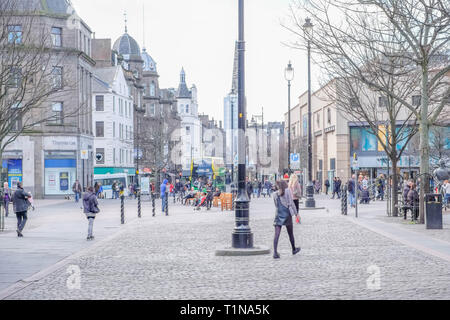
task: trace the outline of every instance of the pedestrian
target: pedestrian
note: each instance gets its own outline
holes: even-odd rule
[[[445,180],[442,186],[443,191],[444,195],[444,199],[445,207],[447,208],[450,203],[450,185],[449,180]]]
[[[94,186],[95,194],[98,195],[99,187],[99,183],[97,182],[95,182]]]
[[[259,184],[257,179],[255,178],[252,184],[253,190],[253,198],[257,197],[259,188]]]
[[[87,239],[88,241],[93,240],[94,240],[93,231],[93,226],[96,216],[100,211],[98,207],[98,203],[96,195],[94,192],[94,188],[92,187],[88,187],[87,191],[89,191],[84,194],[83,198],[83,202],[84,212],[85,213],[88,220],[88,232]]]
[[[72,189],[75,195],[75,202],[78,203],[80,198],[81,198],[82,188],[80,182],[79,184],[79,180],[76,180],[74,184],[73,185]]]
[[[363,189],[361,195],[361,199],[360,203],[363,204],[369,204],[370,202],[370,196],[369,191],[367,186],[363,186]]]
[[[335,199],[336,191],[337,179],[335,176],[333,179],[333,185],[332,198],[330,199]]]
[[[260,198],[263,188],[263,184],[262,181],[258,181],[258,198]]]
[[[162,201],[162,210],[163,214],[165,212],[166,200],[166,194],[168,191],[168,185],[169,183],[167,179],[165,179],[161,185],[160,188],[160,194]]]
[[[22,186],[22,182],[17,182],[17,189],[14,193],[12,197],[13,206],[17,219],[17,229],[16,231],[19,238],[23,237],[22,232],[25,226],[27,219],[27,213],[30,203],[28,200],[32,194],[25,192]]]
[[[348,189],[350,206],[353,208],[357,207],[356,206],[356,202],[355,195],[356,188],[355,186],[356,180],[356,175],[352,175],[352,177],[348,182]]]
[[[9,186],[8,182],[5,182],[3,188],[3,204],[5,208],[5,216],[8,217],[9,213],[9,204],[11,200],[12,196],[11,189],[9,189]]]
[[[248,176],[246,179],[246,187],[249,200],[251,200],[251,196],[253,191],[253,189],[251,181],[250,182]]]
[[[320,194],[321,187],[321,183],[320,180],[316,180],[315,184],[315,188],[316,194]]]
[[[299,201],[301,198],[301,189],[300,185],[298,181],[298,177],[296,174],[292,174],[290,178],[289,185],[289,190],[291,191],[293,198],[294,203],[296,208],[297,213],[299,213]]]
[[[325,185],[326,196],[327,195],[328,195],[329,190],[330,186],[330,182],[327,178],[324,185]]]
[[[103,187],[101,183],[99,184],[99,188],[97,197],[102,199],[104,198],[103,195]]]
[[[419,200],[420,200],[418,192],[416,190],[416,186],[414,182],[410,182],[410,189],[407,196],[407,206],[411,209],[412,217],[413,220],[416,220],[419,214]],[[405,212],[404,219],[406,219],[406,209]]]
[[[298,213],[296,212],[295,205],[293,201],[293,197],[291,192],[286,181],[281,180],[276,183],[278,191],[274,195],[274,201],[276,209],[276,214],[274,222],[275,231],[274,242],[274,253],[273,258],[279,260],[280,256],[277,250],[278,248],[278,243],[282,228],[282,226],[286,226],[290,241],[293,255],[295,255],[300,252],[301,249],[295,247],[295,240],[293,230],[293,224],[292,217],[297,216],[298,218]]]

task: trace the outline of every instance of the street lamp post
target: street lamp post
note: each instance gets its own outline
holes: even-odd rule
[[[239,29],[238,52],[238,131],[238,146],[239,150],[238,155],[238,195],[235,204],[235,214],[236,226],[232,235],[232,247],[236,249],[251,249],[254,247],[253,242],[253,234],[249,226],[249,199],[246,190],[246,161],[245,138],[246,122],[245,71],[245,52],[244,29],[244,0],[239,0]]]
[[[314,191],[314,187],[312,181],[312,117],[311,94],[311,46],[310,41],[312,37],[313,33],[313,25],[308,17],[305,23],[303,26],[305,34],[308,40],[307,46],[308,56],[308,174],[307,197],[305,204],[305,208],[315,208]]]
[[[290,61],[286,69],[285,70],[285,78],[288,82],[288,126],[287,124],[288,130],[288,168],[289,176],[291,173],[291,82],[294,78],[294,70]]]

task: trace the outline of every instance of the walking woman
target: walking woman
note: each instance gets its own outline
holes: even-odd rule
[[[100,211],[98,207],[98,203],[96,195],[94,192],[94,188],[89,186],[88,191],[88,192],[84,194],[83,198],[83,202],[84,212],[85,213],[88,220],[88,233],[87,240],[89,240],[87,241],[94,240],[93,231],[93,224],[97,213],[101,212]]]
[[[301,249],[295,247],[295,240],[293,230],[293,225],[292,216],[298,216],[293,199],[292,193],[291,192],[286,181],[281,180],[276,183],[278,191],[274,195],[274,201],[276,209],[276,214],[274,224],[275,228],[274,247],[274,252],[273,259],[279,259],[280,257],[277,250],[278,246],[278,242],[282,228],[282,226],[286,226],[292,248],[293,256],[300,252]]]
[[[4,183],[3,194],[3,202],[5,209],[5,216],[8,217],[9,213],[9,203],[11,200],[12,196],[11,189],[9,189],[8,181]]]
[[[293,198],[294,203],[296,208],[297,213],[299,213],[299,201],[301,198],[302,193],[300,184],[299,184],[298,180],[298,176],[296,174],[292,174],[294,175],[291,175],[289,183],[289,190],[291,191]]]

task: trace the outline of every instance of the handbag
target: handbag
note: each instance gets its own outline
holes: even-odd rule
[[[94,206],[91,210],[92,213],[99,213],[100,211],[100,210],[97,205],[94,205]]]

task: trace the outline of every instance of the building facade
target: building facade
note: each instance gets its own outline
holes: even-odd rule
[[[124,173],[130,176],[130,180],[135,175],[134,150],[134,112],[132,96],[127,82],[125,78],[122,66],[118,65],[115,66],[95,69],[93,92],[93,126],[95,130],[94,148],[95,152],[95,158],[94,175],[98,175]]]
[[[48,33],[48,47],[53,57],[53,72],[62,90],[43,101],[44,111],[55,115],[50,120],[36,124],[33,129],[20,135],[13,143],[8,146],[3,154],[3,169],[10,185],[14,189],[16,181],[22,181],[25,188],[33,194],[35,198],[40,198],[52,196],[62,196],[72,194],[72,184],[78,179],[84,187],[91,185],[93,180],[93,170],[94,144],[92,122],[92,82],[94,61],[91,57],[91,36],[92,32],[88,25],[81,20],[76,24],[72,25],[68,23],[72,8],[66,0],[45,0],[41,1],[15,1],[22,8],[14,13],[20,21],[22,14],[30,14],[34,16],[31,31],[42,30]]]

